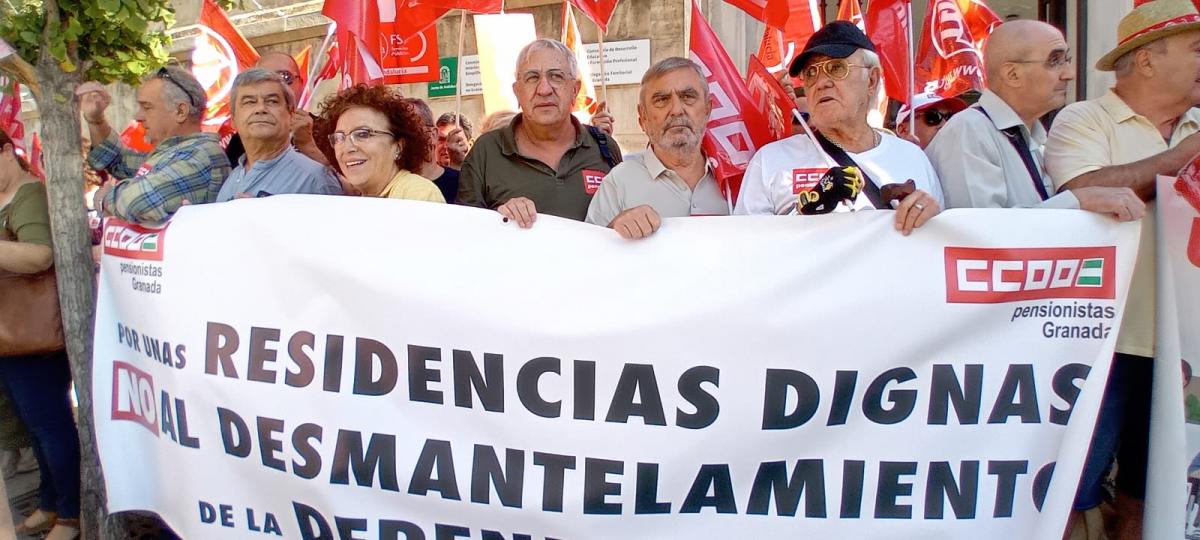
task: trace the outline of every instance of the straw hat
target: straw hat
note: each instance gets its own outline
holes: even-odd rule
[[[1191,0],[1151,0],[1138,6],[1121,20],[1118,27],[1118,46],[1102,57],[1096,64],[1097,69],[1103,71],[1113,71],[1116,60],[1127,53],[1147,43],[1179,33],[1200,29],[1200,15]]]

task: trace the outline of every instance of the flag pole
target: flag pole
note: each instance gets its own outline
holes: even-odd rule
[[[908,51],[908,65],[909,69],[908,86],[908,93],[910,113],[909,118],[910,129],[909,133],[915,135],[916,131],[915,126],[916,111],[914,110],[915,102],[915,59],[913,41],[913,29],[912,0],[906,1],[907,13],[907,18],[909,22]]]
[[[600,75],[603,100],[607,106],[608,97],[607,94],[607,80],[605,66],[604,38],[605,30],[601,28],[598,23],[595,23],[597,28]]]
[[[336,22],[331,22],[328,27],[326,35],[314,60],[310,62],[309,70],[302,93],[298,100],[301,105],[297,108],[308,110],[312,96],[315,91],[315,75],[320,72],[324,62],[328,62],[328,48],[335,34],[336,26]]]
[[[462,130],[461,111],[462,97],[464,84],[465,60],[463,56],[465,28],[465,23],[467,14],[466,10],[460,9],[460,23],[458,39],[458,46],[456,72],[456,87],[455,120],[458,129]]]
[[[682,43],[683,51],[681,56],[685,58],[690,58],[690,37],[692,21],[693,1],[695,0],[684,0],[683,3],[684,10],[683,23],[683,41]]]

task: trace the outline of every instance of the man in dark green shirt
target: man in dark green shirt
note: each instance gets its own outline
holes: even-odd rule
[[[482,135],[467,156],[460,174],[458,204],[494,209],[523,228],[531,227],[538,212],[583,221],[592,197],[609,170],[620,161],[621,152],[616,142],[596,128],[581,125],[570,113],[581,84],[575,57],[561,42],[540,38],[524,48],[518,56],[515,82],[513,88],[522,112],[506,127]]]

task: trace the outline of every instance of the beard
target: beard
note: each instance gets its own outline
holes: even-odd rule
[[[698,146],[700,141],[697,132],[690,119],[686,117],[678,117],[667,122],[660,131],[654,142],[656,146],[677,151],[687,150]],[[671,131],[677,127],[686,127],[687,131]]]

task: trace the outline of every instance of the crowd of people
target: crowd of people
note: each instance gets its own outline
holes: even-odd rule
[[[976,96],[918,95],[893,118],[894,131],[872,126],[869,117],[883,89],[880,56],[871,41],[852,23],[837,21],[820,28],[789,65],[798,105],[793,136],[762,146],[749,162],[738,194],[719,180],[702,144],[712,105],[704,72],[691,60],[672,56],[655,63],[642,78],[635,118],[649,141],[645,148],[626,154],[612,136],[613,115],[606,110],[584,125],[571,113],[581,84],[576,56],[561,42],[539,38],[517,56],[513,89],[521,110],[495,113],[481,120],[477,135],[470,120],[450,112],[435,119],[428,104],[384,86],[360,85],[327,98],[316,117],[295,107],[305,76],[288,55],[269,53],[234,80],[230,105],[237,136],[225,147],[200,128],[207,102],[204,89],[187,70],[166,66],[144,80],[137,90],[137,118],[156,147],[147,155],[124,147],[105,117],[111,98],[97,85],[79,95],[90,138],[86,163],[110,177],[94,194],[94,207],[104,215],[136,223],[161,223],[183,206],[285,194],[351,195],[467,205],[494,210],[515,227],[530,228],[541,213],[592,223],[633,241],[655,234],[669,217],[742,214],[811,215],[852,209],[892,211],[897,232],[907,236],[948,208],[1075,208],[1144,224],[1133,284],[1096,430],[1076,499],[1072,525],[1096,532],[1095,510],[1105,498],[1104,480],[1117,458],[1115,506],[1121,519],[1111,537],[1138,538],[1145,483],[1151,375],[1154,352],[1154,229],[1152,205],[1156,174],[1173,174],[1200,151],[1200,14],[1189,0],[1154,0],[1139,5],[1119,23],[1118,45],[1094,66],[1115,73],[1116,85],[1100,98],[1067,105],[1067,87],[1076,72],[1071,52],[1060,30],[1039,21],[1014,20],[996,27],[983,50],[989,86]],[[0,381],[9,389],[16,411],[30,429],[44,478],[40,510],[21,524],[24,530],[78,531],[78,441],[62,429],[66,391],[65,358],[60,353],[51,359],[0,360]],[[49,264],[49,229],[44,190],[30,180],[8,140],[0,136],[0,223],[14,233],[12,240],[0,240],[0,269],[21,273],[42,272]],[[26,369],[38,372],[39,393],[25,392]]]

